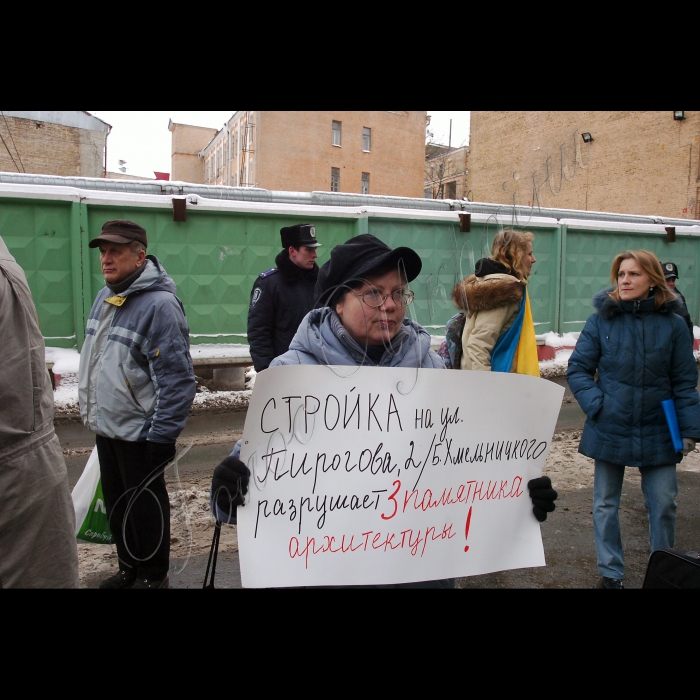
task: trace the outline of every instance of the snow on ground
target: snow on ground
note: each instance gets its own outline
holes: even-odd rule
[[[79,411],[78,400],[78,388],[77,373],[69,373],[61,375],[59,386],[54,390],[54,404],[56,408],[74,409]]]
[[[211,391],[205,386],[198,386],[190,412],[193,415],[204,413],[220,413],[245,409],[247,408],[255,381],[256,373],[252,366],[246,370],[246,390],[240,391]],[[80,415],[79,408],[77,372],[61,374],[59,385],[54,392],[54,403],[55,415],[56,419],[78,420]]]
[[[46,347],[46,361],[54,363],[53,372],[61,377],[59,385],[53,394],[57,417],[75,418],[79,416],[77,377],[79,354],[76,349],[69,349]],[[194,400],[191,413],[222,412],[247,408],[254,385],[256,374],[252,366],[246,370],[246,391],[210,391],[204,386],[200,386]],[[579,336],[578,332],[568,333],[561,336],[553,332],[536,336],[539,343],[555,348],[555,358],[551,360],[544,360],[539,363],[542,377],[548,379],[565,376],[569,358]],[[191,358],[244,357],[249,356],[249,346],[240,344],[203,344],[190,346]],[[436,350],[445,337],[441,335],[431,335],[431,345]],[[700,339],[700,327],[694,327],[695,338]],[[700,362],[700,351],[694,351],[696,361]]]
[[[242,344],[199,344],[190,346],[190,353],[193,360],[201,358],[250,357],[250,349],[248,345]],[[53,373],[62,376],[72,374],[77,374],[80,356],[76,348],[60,348],[46,346],[46,363],[53,363]]]

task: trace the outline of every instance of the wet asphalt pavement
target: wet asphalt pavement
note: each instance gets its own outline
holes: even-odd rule
[[[541,526],[546,562],[544,567],[511,570],[458,579],[457,588],[578,589],[596,588],[600,579],[597,569],[592,520],[593,486],[560,493],[556,510]],[[647,518],[637,470],[627,468],[623,488],[620,515],[626,566],[625,588],[638,589],[642,587],[649,555]],[[688,550],[700,550],[700,473],[678,470],[678,512],[676,528],[676,548]],[[180,463],[181,476],[209,474],[234,445],[225,443],[193,447]],[[243,430],[245,412],[190,417],[182,436],[212,434],[227,430]],[[171,588],[202,588],[208,556],[171,560]],[[238,554],[224,553],[217,561],[215,588],[241,588]],[[557,380],[566,390],[556,429],[558,431],[582,428],[585,417],[563,380]],[[57,426],[56,431],[64,448],[82,448],[94,445],[94,436],[79,424]],[[87,455],[66,457],[71,489],[78,479],[87,460]],[[103,574],[87,581],[87,587],[96,587]]]

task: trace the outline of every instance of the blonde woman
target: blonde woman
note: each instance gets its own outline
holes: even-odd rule
[[[498,233],[493,240],[490,257],[480,259],[475,266],[475,272],[455,286],[452,296],[453,301],[466,315],[462,338],[462,350],[460,369],[487,371],[507,371],[533,374],[539,377],[534,329],[526,292],[526,283],[536,259],[533,252],[534,235],[530,232],[520,232],[513,229],[507,229]],[[498,356],[498,365],[493,361]]]

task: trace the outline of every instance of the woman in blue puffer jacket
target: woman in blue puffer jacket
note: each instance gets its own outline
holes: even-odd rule
[[[691,347],[687,341],[687,327],[679,314],[681,305],[666,283],[659,261],[653,253],[641,250],[620,253],[613,262],[610,278],[614,286],[595,295],[593,304],[597,311],[588,318],[569,361],[567,376],[569,386],[587,417],[578,451],[595,460],[594,495],[594,530],[599,570],[604,588],[623,588],[623,554],[618,512],[625,466],[639,467],[648,519],[651,551],[673,547],[675,531],[677,483],[676,466],[700,438],[700,397],[697,390],[698,371]],[[675,451],[661,401],[674,398],[683,444],[682,452]]]

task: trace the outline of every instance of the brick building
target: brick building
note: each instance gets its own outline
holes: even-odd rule
[[[427,111],[237,111],[220,131],[172,123],[168,126],[172,134],[172,180],[288,191],[333,191],[415,197],[422,197],[425,135]]]
[[[467,184],[469,146],[454,148],[430,144],[426,148],[424,192],[424,197],[431,199],[461,199],[466,196]]]
[[[112,127],[108,124],[84,111],[2,111],[0,115],[0,171],[67,176],[106,177],[106,149],[107,139]]]
[[[700,112],[645,111],[615,112],[593,111],[500,112],[472,111],[467,198],[471,201],[513,204],[683,218],[700,218]]]
[[[203,183],[203,164],[199,154],[212,140],[217,134],[217,129],[177,123],[169,121],[168,128],[171,133],[171,180],[195,183]]]

